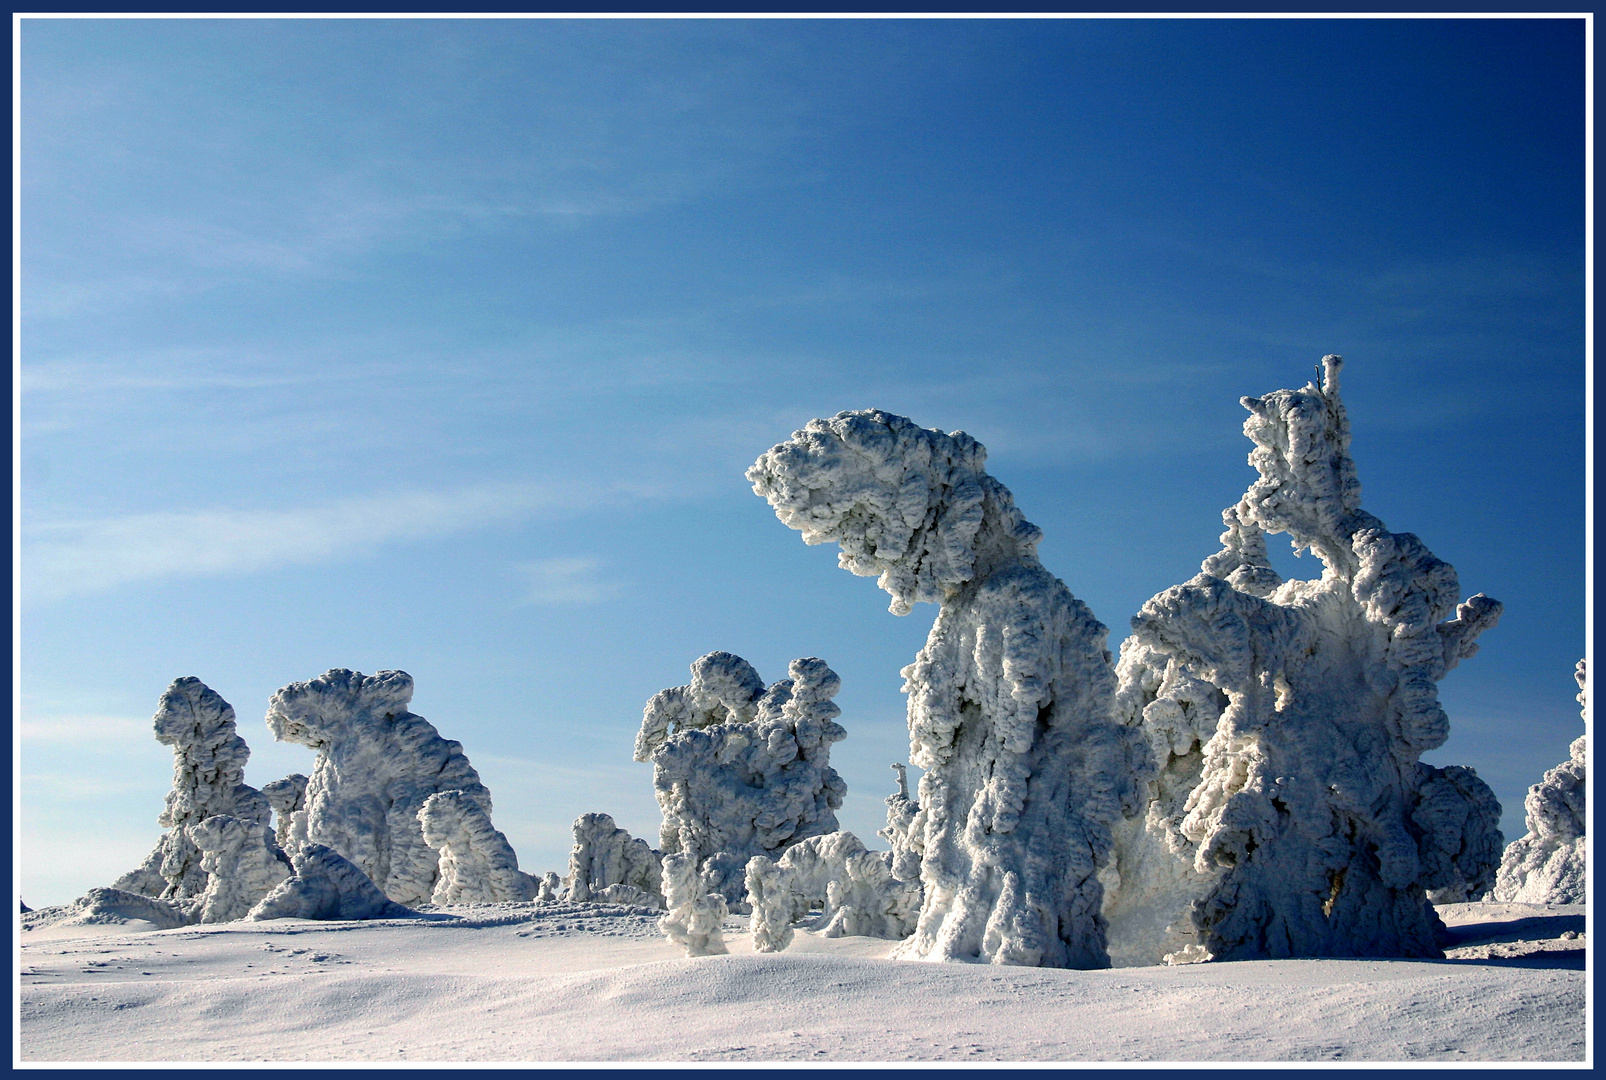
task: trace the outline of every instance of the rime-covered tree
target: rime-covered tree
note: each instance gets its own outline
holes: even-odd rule
[[[1581,904],[1586,902],[1587,866],[1586,806],[1587,730],[1581,735],[1570,745],[1569,759],[1546,772],[1541,782],[1530,788],[1525,800],[1526,832],[1505,850],[1492,896],[1496,901]],[[1586,662],[1580,659],[1574,674],[1579,687],[1578,699],[1587,726],[1588,720]]]
[[[425,843],[438,853],[438,874],[431,897],[433,904],[521,902],[535,898],[537,882],[518,869],[517,856],[504,834],[494,828],[487,812],[476,798],[463,791],[453,790],[431,794],[419,809],[417,816]]]
[[[985,472],[985,449],[969,435],[922,428],[906,418],[871,409],[815,420],[761,457],[747,473],[755,489],[808,544],[836,542],[841,566],[860,576],[876,576],[899,616],[923,600],[941,605],[926,645],[905,670],[912,762],[924,770],[911,835],[920,852],[924,900],[917,927],[898,954],[908,958],[1090,968],[1108,966],[1097,869],[1111,848],[1110,824],[1137,798],[1132,776],[1144,747],[1112,719],[1115,683],[1103,625],[1036,558],[1041,532],[1023,517],[1007,488]]]

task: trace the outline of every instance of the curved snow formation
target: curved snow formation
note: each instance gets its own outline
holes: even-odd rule
[[[185,830],[218,813],[265,824],[269,821],[269,804],[261,792],[243,783],[244,768],[251,751],[237,732],[233,707],[196,677],[177,678],[161,697],[153,722],[156,740],[174,749],[173,784],[157,823],[168,830],[142,866],[113,882],[113,889],[187,903],[207,891],[207,872],[201,866],[201,854]]]
[[[919,837],[913,833],[913,824],[920,808],[917,802],[910,797],[907,780],[906,766],[900,763],[891,766],[897,777],[898,791],[884,800],[887,806],[887,825],[876,834],[890,844],[890,868],[893,876],[903,881],[919,883],[920,877],[920,858]]]
[[[70,925],[123,925],[131,923],[148,923],[154,930],[164,930],[192,924],[197,921],[197,914],[175,903],[158,899],[147,895],[114,888],[92,888],[82,897],[58,909],[42,909],[42,911],[59,911],[64,913],[53,921]]]
[[[724,954],[728,952],[722,933],[722,925],[727,912],[726,902],[722,896],[704,890],[698,866],[693,856],[685,853],[665,855],[662,866],[667,913],[659,919],[659,927],[671,942],[684,948],[688,957]]]
[[[215,815],[186,828],[189,838],[202,853],[201,865],[208,875],[208,884],[195,906],[201,923],[229,922],[242,919],[280,883],[291,876],[291,862],[274,843],[267,827],[262,823],[225,815]]]
[[[403,671],[381,671],[371,676],[345,669],[332,669],[315,680],[293,683],[279,690],[270,701],[266,721],[277,740],[305,745],[318,751],[313,774],[306,789],[304,808],[291,814],[291,834],[331,848],[353,863],[398,904],[431,903],[438,876],[438,854],[425,842],[417,814],[430,795],[444,791],[461,790],[491,814],[491,797],[457,741],[442,738],[428,721],[406,709],[413,695],[413,679]]]
[[[310,842],[291,856],[294,874],[280,883],[249,911],[247,918],[254,921],[293,918],[316,920],[360,920],[407,917],[416,913],[390,900],[360,868],[327,846]]]
[[[1504,851],[1492,897],[1496,901],[1544,903],[1585,903],[1587,851],[1586,820],[1586,766],[1588,706],[1586,662],[1580,659],[1575,672],[1587,732],[1570,745],[1568,760],[1547,771],[1540,783],[1530,788],[1525,800],[1527,832]]]
[[[458,789],[429,795],[417,813],[425,843],[438,853],[438,876],[432,894],[433,904],[516,902],[532,901],[538,888],[534,879],[518,870],[516,854],[503,833],[494,828],[488,814],[476,798]]]
[[[1340,357],[1327,356],[1320,383],[1243,400],[1257,481],[1224,516],[1223,550],[1204,561],[1201,575],[1152,597],[1132,621],[1134,635],[1121,648],[1118,712],[1146,734],[1159,772],[1150,776],[1148,807],[1119,826],[1116,862],[1108,869],[1112,954],[1119,963],[1304,956],[1439,956],[1429,890],[1472,890],[1488,877],[1491,852],[1499,848],[1495,797],[1468,768],[1433,769],[1418,758],[1446,740],[1449,722],[1437,699],[1437,681],[1477,649],[1475,639],[1498,619],[1500,604],[1480,594],[1458,605],[1457,573],[1410,534],[1392,533],[1363,509],[1338,382]],[[1320,579],[1283,581],[1266,558],[1265,533],[1285,533],[1324,564]]]
[[[662,907],[663,896],[661,856],[642,840],[617,827],[613,817],[604,813],[586,813],[575,819],[572,828],[574,837],[563,899],[572,902],[632,902]],[[617,891],[604,898],[601,894],[615,886],[624,886],[639,891],[640,897],[626,901],[627,894]]]
[[[924,770],[910,840],[919,847],[925,896],[918,927],[897,954],[907,958],[1090,968],[1108,966],[1098,870],[1111,845],[1110,825],[1138,796],[1131,778],[1145,747],[1111,718],[1115,683],[1103,625],[1036,558],[1041,532],[1024,518],[1007,489],[984,471],[986,449],[965,432],[944,433],[875,409],[815,420],[758,459],[746,474],[783,523],[800,531],[806,544],[838,543],[840,565],[860,576],[876,576],[897,615],[923,600],[940,604],[936,623],[914,663],[905,668],[912,762]]]
[[[727,652],[712,652],[691,663],[691,683],[661,691],[646,703],[635,759],[654,763],[654,792],[664,817],[659,838],[664,854],[683,853],[694,858],[708,890],[720,893],[732,908],[745,907],[745,865],[754,854],[777,854],[802,839],[835,831],[846,785],[829,763],[830,746],[847,735],[836,719],[841,709],[831,700],[840,688],[840,679],[823,660],[810,657],[791,661],[788,678],[767,686],[747,660]]]
[[[816,923],[823,937],[862,936],[897,940],[908,936],[915,929],[922,895],[918,882],[895,880],[882,853],[869,852],[853,833],[846,831],[808,838],[790,848],[776,861],[760,855],[750,859],[745,872],[754,948],[761,952],[783,951],[793,938],[792,925],[802,919],[817,905],[822,911]]]
[[[296,773],[264,785],[262,791],[274,813],[275,841],[282,849],[291,850],[306,842],[305,829],[305,816],[295,817],[296,812],[304,809],[306,802],[306,790],[310,779],[304,775]],[[295,831],[298,824],[302,831],[299,835]]]

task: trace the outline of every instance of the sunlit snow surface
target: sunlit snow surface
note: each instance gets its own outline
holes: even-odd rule
[[[1493,904],[1448,904],[1439,910],[1455,936],[1445,961],[1285,960],[1088,971],[888,961],[893,942],[864,938],[825,939],[801,930],[785,954],[755,954],[742,917],[726,920],[729,955],[688,959],[657,930],[658,912],[601,904],[450,905],[406,921],[234,923],[139,932],[146,924],[50,926],[63,908],[25,914],[21,936],[21,1057],[23,1061],[369,1061],[373,1062],[572,1061],[1279,1061],[1330,1060],[1581,1061],[1584,1054],[1584,906]]]

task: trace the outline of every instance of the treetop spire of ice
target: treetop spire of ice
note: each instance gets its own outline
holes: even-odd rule
[[[861,576],[878,575],[897,615],[923,600],[942,605],[926,645],[905,674],[913,762],[924,769],[911,840],[920,850],[925,897],[917,928],[899,955],[919,959],[979,959],[1026,965],[1093,967],[1107,966],[1096,869],[1110,845],[1109,825],[1133,793],[1126,737],[1110,719],[1114,682],[1105,641],[1107,630],[1035,557],[1041,531],[1025,520],[1007,489],[984,471],[985,449],[965,432],[944,433],[877,409],[817,419],[759,458],[746,474],[785,524],[800,531],[806,543],[837,542],[840,565]]]
[[[1243,400],[1257,479],[1224,517],[1223,549],[1204,562],[1201,575],[1152,597],[1133,620],[1134,637],[1122,647],[1120,706],[1127,721],[1143,725],[1160,766],[1146,820],[1121,827],[1111,948],[1153,961],[1163,952],[1221,958],[1299,955],[1437,955],[1427,890],[1488,879],[1490,852],[1498,849],[1498,803],[1469,769],[1437,770],[1418,762],[1421,752],[1444,744],[1449,723],[1437,699],[1436,681],[1476,649],[1475,638],[1497,620],[1501,605],[1480,594],[1457,606],[1458,576],[1410,533],[1392,533],[1361,507],[1348,420],[1338,389],[1339,356],[1327,356],[1320,383]],[[1288,532],[1296,547],[1313,550],[1325,567],[1320,581],[1282,581],[1265,556],[1266,532]]]

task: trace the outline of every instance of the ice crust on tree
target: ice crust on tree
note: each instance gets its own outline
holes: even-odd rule
[[[254,921],[294,918],[314,920],[361,920],[408,917],[416,913],[388,898],[360,868],[327,846],[309,842],[291,856],[293,874],[279,884],[248,912],[247,918]]]
[[[1243,400],[1257,481],[1224,516],[1223,550],[1205,561],[1200,575],[1153,597],[1132,620],[1134,635],[1120,649],[1118,712],[1146,734],[1158,771],[1148,776],[1149,805],[1118,825],[1117,859],[1104,873],[1110,888],[1111,951],[1117,963],[1303,956],[1438,956],[1437,921],[1427,893],[1468,893],[1487,881],[1498,838],[1498,802],[1469,768],[1436,769],[1418,760],[1449,735],[1435,683],[1477,648],[1475,638],[1497,620],[1501,606],[1481,593],[1460,604],[1457,574],[1411,534],[1391,532],[1363,509],[1338,382],[1340,357],[1328,356],[1318,383]],[[1296,549],[1313,551],[1324,567],[1320,579],[1283,581],[1266,558],[1265,533],[1288,533]]]
[[[671,942],[684,948],[688,957],[724,954],[728,952],[722,933],[722,923],[728,912],[726,902],[722,896],[704,890],[701,874],[693,856],[686,853],[666,854],[662,865],[666,913],[659,921],[659,927]]]
[[[920,879],[921,850],[919,846],[919,837],[913,832],[913,825],[920,808],[918,803],[909,796],[906,766],[900,763],[891,766],[897,777],[898,791],[886,798],[887,812],[887,825],[877,833],[890,844],[889,866],[893,876],[901,880],[918,883]]]
[[[896,954],[908,958],[1090,968],[1108,966],[1097,869],[1111,848],[1111,823],[1136,805],[1142,744],[1113,721],[1114,678],[1103,625],[1036,558],[1041,531],[1023,518],[1007,488],[985,472],[986,449],[964,432],[945,433],[871,409],[815,420],[760,458],[746,473],[755,489],[808,544],[838,543],[840,565],[860,576],[876,576],[900,616],[921,600],[940,604],[936,622],[916,661],[905,669],[912,762],[924,770],[908,842],[920,852],[924,900],[916,930]]]
[[[291,850],[306,842],[305,829],[305,815],[297,816],[297,812],[304,809],[309,778],[302,774],[296,773],[264,785],[262,791],[274,813],[275,833],[275,843],[282,849]]]
[[[644,842],[617,826],[613,818],[606,813],[587,813],[579,816],[572,825],[573,837],[566,887],[561,898],[573,902],[609,902],[663,907],[661,856]]]
[[[433,904],[519,902],[533,900],[537,883],[518,869],[517,856],[504,834],[494,828],[488,814],[476,798],[460,789],[430,794],[417,813],[425,843],[438,853],[438,875],[431,898]]]
[[[754,949],[761,952],[783,951],[793,938],[792,924],[804,919],[815,906],[822,908],[816,923],[822,937],[861,936],[898,940],[909,935],[915,927],[922,897],[919,883],[895,879],[883,854],[868,851],[853,833],[844,831],[809,838],[787,849],[777,861],[758,855],[749,860],[745,872]]]
[[[201,866],[208,873],[207,886],[194,907],[201,923],[229,922],[242,919],[279,884],[291,876],[291,862],[274,843],[266,825],[227,815],[214,815],[187,827],[189,838],[202,853]]]
[[[1506,902],[1586,904],[1587,900],[1586,768],[1588,709],[1586,661],[1579,660],[1575,673],[1586,729],[1569,747],[1569,759],[1546,772],[1541,782],[1530,788],[1525,800],[1526,833],[1505,850],[1491,899]]]
[[[691,663],[691,683],[661,691],[647,702],[635,749],[636,760],[653,762],[655,795],[663,815],[660,840],[664,854],[688,854],[702,873],[705,889],[720,893],[733,910],[745,907],[745,865],[752,855],[775,854],[808,837],[834,832],[846,786],[829,762],[830,746],[847,735],[836,719],[841,709],[831,700],[840,688],[840,679],[823,660],[810,657],[791,661],[788,678],[768,686],[748,662],[729,652],[712,652]]]
[[[305,745],[317,751],[315,767],[305,792],[305,807],[291,814],[291,835],[332,849],[354,864],[391,899],[401,904],[431,903],[438,878],[438,854],[426,843],[417,814],[427,799],[438,792],[460,790],[476,800],[488,816],[491,812],[491,797],[457,741],[442,738],[432,724],[407,709],[413,694],[413,679],[403,671],[381,671],[371,676],[345,669],[333,669],[314,680],[293,683],[279,690],[270,701],[266,722],[277,740]]]
[[[208,888],[201,853],[187,834],[187,828],[219,813],[266,825],[270,806],[261,792],[243,783],[244,768],[251,751],[236,731],[235,712],[228,702],[194,676],[175,679],[162,696],[153,719],[155,738],[174,751],[173,784],[157,822],[168,830],[144,864],[115,881],[112,888],[184,903],[191,902]]]

